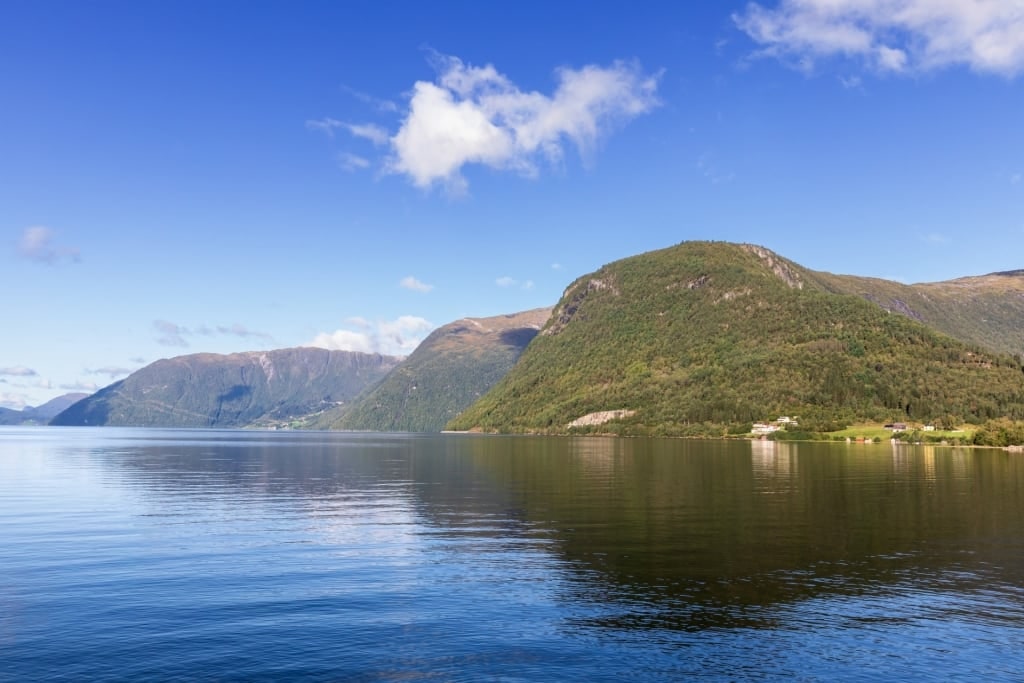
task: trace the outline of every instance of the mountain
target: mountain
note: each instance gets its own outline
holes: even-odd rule
[[[381,431],[440,431],[448,421],[479,398],[507,373],[550,315],[550,307],[513,314],[483,318],[465,318],[438,328],[422,342],[412,354],[392,371],[377,387],[354,403],[349,411],[328,411],[316,424],[324,428]]]
[[[966,277],[943,282],[908,285],[880,279],[823,273],[808,273],[809,278],[828,291],[858,295],[888,310],[911,318],[958,339],[997,351],[1024,355],[1024,269],[973,277]]]
[[[249,352],[226,355],[202,353],[157,361],[64,410],[51,421],[52,425],[109,425],[165,427],[226,427],[273,426],[298,420],[348,402],[382,379],[401,359],[382,355],[308,348],[291,348],[262,352]]]
[[[73,404],[89,395],[85,393],[69,393],[57,397],[37,407],[26,406],[23,410],[13,410],[0,407],[0,425],[11,425],[34,424],[45,425],[55,416]]]
[[[914,287],[919,297],[912,300],[900,284],[866,290],[865,280],[810,271],[760,246],[691,242],[611,263],[569,285],[545,327],[509,373],[479,401],[449,423],[448,429],[523,432],[599,431],[632,434],[721,434],[723,429],[782,415],[800,415],[802,425],[811,429],[857,420],[983,421],[997,416],[1024,418],[1024,376],[1019,358],[981,346],[980,340],[991,335],[957,326],[957,313],[970,309],[968,292],[991,303],[1000,287],[1011,289],[1007,299],[1014,301],[1018,274]],[[926,296],[949,308],[944,316],[922,305]],[[995,347],[1013,351],[1012,335],[999,333]],[[913,302],[893,311],[897,293]]]

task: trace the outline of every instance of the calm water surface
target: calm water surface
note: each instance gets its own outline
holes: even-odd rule
[[[0,428],[0,680],[271,680],[773,680],[1024,680],[1024,456],[997,451],[875,445],[799,445],[655,440],[104,429]]]

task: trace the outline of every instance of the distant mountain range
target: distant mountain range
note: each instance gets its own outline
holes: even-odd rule
[[[382,355],[308,348],[290,348],[270,351],[229,354],[195,354],[157,361],[64,410],[51,421],[52,425],[100,425],[174,427],[264,427],[285,426],[315,417],[318,413],[344,405],[386,376],[400,362],[399,358]]]
[[[487,318],[465,318],[437,328],[407,359],[306,348],[225,355],[197,354],[159,361],[71,406],[55,417],[52,424],[202,427],[280,427],[398,431],[466,430],[563,433],[713,434],[779,415],[798,414],[807,427],[859,420],[983,421],[993,417],[1024,417],[1024,270],[917,285],[812,271],[760,246],[707,242],[691,242],[617,261],[571,283],[556,307]]]
[[[381,431],[439,431],[449,421],[483,395],[510,370],[523,351],[549,317],[551,308],[544,308],[519,313],[485,318],[465,318],[440,327],[427,337],[407,359],[400,364],[377,386],[354,403],[350,410],[336,409],[325,413],[315,424],[321,428]]]
[[[1000,416],[1024,419],[1024,377],[1020,355],[1024,348],[1024,273],[1016,272],[916,286],[810,271],[760,246],[692,242],[614,262],[570,284],[546,325],[515,366],[488,394],[448,424],[449,429],[557,433],[597,431],[630,434],[715,434],[775,416],[798,414],[810,429],[859,420],[981,421]]]
[[[85,393],[69,393],[57,397],[37,407],[28,406],[21,410],[16,410],[0,407],[0,425],[45,425],[58,414],[73,404],[89,395]]]

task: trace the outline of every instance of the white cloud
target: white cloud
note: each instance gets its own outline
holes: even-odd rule
[[[531,280],[526,280],[522,285],[522,289],[527,290],[533,289],[534,287],[534,282]]]
[[[410,290],[424,293],[429,292],[434,288],[433,285],[427,284],[410,275],[402,279],[399,284],[402,287]]]
[[[387,130],[374,124],[343,124],[351,135],[368,140],[378,146],[382,146],[388,143],[390,136]]]
[[[12,367],[4,367],[0,368],[0,375],[22,377],[33,377],[38,375],[36,370],[22,366],[14,366]]]
[[[343,329],[317,334],[309,345],[328,349],[401,356],[410,354],[435,326],[423,318],[412,316],[402,316],[394,320],[371,323],[361,318],[351,318],[346,321],[357,329]]]
[[[502,170],[513,170],[527,176],[536,176],[539,156],[552,163],[562,160],[565,141],[571,141],[586,159],[600,138],[614,126],[651,110],[658,104],[655,94],[660,74],[646,75],[636,63],[616,62],[610,67],[589,65],[577,70],[564,67],[556,70],[558,85],[551,97],[535,91],[524,92],[492,66],[470,67],[457,58],[435,55],[439,73],[436,82],[415,82],[408,112],[398,132],[390,140],[392,153],[386,164],[390,172],[407,175],[417,187],[428,188],[440,183],[456,194],[467,187],[460,170],[467,164],[479,164]]]
[[[551,264],[551,269],[556,270],[561,270],[563,266],[559,263],[556,262]]]
[[[336,129],[344,129],[355,137],[366,139],[378,146],[387,144],[389,139],[389,132],[380,126],[371,123],[361,124],[354,124],[327,117],[319,120],[306,120],[306,127],[311,130],[320,130],[332,138]]]
[[[18,251],[24,258],[41,263],[53,265],[61,261],[80,262],[80,253],[77,248],[53,244],[54,233],[50,228],[42,226],[32,226],[24,230],[18,244]]]
[[[1024,177],[1020,172],[1011,174],[1010,179],[1010,184],[1016,185],[1020,183]]]
[[[346,152],[339,155],[339,163],[344,170],[349,171],[355,171],[367,168],[371,165],[371,162],[366,158],[350,153]]]
[[[818,60],[825,58],[855,58],[875,71],[903,73],[925,71],[959,65],[978,71],[1013,77],[1024,70],[1024,0],[780,0],[773,10],[751,1],[744,11],[733,14],[735,24],[763,47],[757,54],[781,59],[801,69],[812,70]]]

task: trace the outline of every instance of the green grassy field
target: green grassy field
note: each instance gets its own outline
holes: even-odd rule
[[[873,439],[877,437],[884,441],[888,441],[893,436],[893,432],[886,429],[880,424],[866,424],[852,426],[840,431],[830,432],[827,436],[854,439],[858,438]],[[973,430],[950,431],[936,430],[921,433],[930,437],[947,438],[958,438],[962,440],[970,440],[973,436]],[[911,426],[907,431],[915,431]]]

